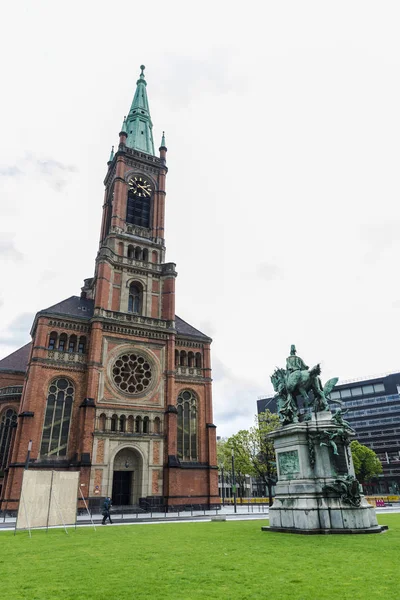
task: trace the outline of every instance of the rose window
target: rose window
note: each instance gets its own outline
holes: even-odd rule
[[[146,390],[150,385],[152,377],[151,365],[146,358],[139,354],[135,353],[130,354],[126,353],[118,357],[113,365],[112,374],[113,380],[117,387],[125,393],[134,394],[139,394]]]

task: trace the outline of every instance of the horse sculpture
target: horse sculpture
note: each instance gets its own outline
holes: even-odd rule
[[[307,369],[298,369],[290,372],[280,368],[276,369],[271,377],[271,381],[275,390],[278,402],[278,411],[282,424],[294,423],[298,422],[299,410],[297,400],[297,396],[301,395],[304,400],[304,405],[306,409],[310,407],[310,403],[309,392],[312,391],[314,396],[313,409],[316,412],[330,410],[326,396],[332,391],[339,378],[330,379],[322,388],[322,383],[319,377],[321,370],[319,364],[309,370]]]

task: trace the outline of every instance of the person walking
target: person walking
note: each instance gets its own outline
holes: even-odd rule
[[[112,525],[112,522],[110,514],[111,505],[112,505],[110,497],[106,497],[105,501],[104,502],[102,514],[103,515],[102,526],[106,524],[107,517]]]

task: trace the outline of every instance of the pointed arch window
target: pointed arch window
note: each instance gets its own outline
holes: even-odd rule
[[[59,378],[52,382],[49,387],[47,399],[47,403],[41,443],[40,456],[61,456],[66,456],[72,409],[74,398],[74,387],[71,381],[65,378]]]
[[[131,312],[137,314],[141,313],[142,299],[142,291],[138,284],[132,283],[129,288],[128,308],[128,312]]]
[[[196,398],[192,392],[188,390],[184,390],[179,395],[177,401],[177,408],[178,412],[177,419],[177,455],[180,460],[193,461],[197,461],[197,402]]]
[[[0,471],[4,471],[8,464],[11,444],[12,433],[13,429],[17,426],[17,414],[15,410],[10,408],[5,411],[1,417],[0,422]]]

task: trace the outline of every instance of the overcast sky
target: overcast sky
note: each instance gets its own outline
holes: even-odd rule
[[[3,6],[1,39],[2,73],[0,172],[1,199],[0,242],[0,358],[29,341],[29,331],[35,312],[79,292],[84,279],[93,275],[103,200],[103,183],[111,145],[117,145],[123,117],[130,109],[140,65],[144,65],[156,148],[165,129],[168,154],[166,221],[167,260],[178,264],[176,311],[179,316],[213,338],[214,418],[219,435],[228,435],[252,424],[258,396],[272,392],[269,378],[276,365],[284,365],[292,343],[309,366],[321,361],[323,381],[337,375],[341,380],[400,370],[399,341],[400,297],[399,274],[400,243],[399,170],[400,148],[400,5],[398,1],[270,1],[134,2],[70,1],[66,3],[24,0]]]

